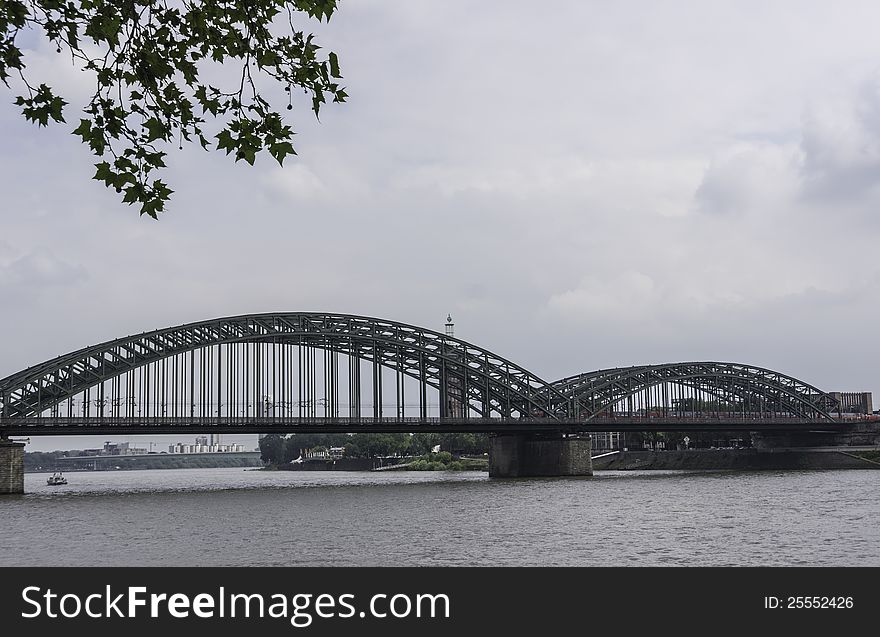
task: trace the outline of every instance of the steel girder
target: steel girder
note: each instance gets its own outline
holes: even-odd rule
[[[832,412],[838,410],[838,401],[827,393],[800,380],[775,371],[744,364],[719,362],[688,362],[606,369],[568,377],[554,382],[552,386],[574,404],[579,415],[592,418],[630,396],[664,383],[670,383],[688,386],[715,396],[723,400],[753,406],[761,405],[778,412],[785,412],[806,418],[820,420],[833,420]]]
[[[126,337],[89,347],[46,361],[0,380],[0,418],[9,419],[35,416],[77,394],[133,370],[172,356],[215,345],[258,342],[300,344],[352,355],[404,373],[442,391],[450,379],[457,378],[463,394],[473,409],[485,417],[495,413],[509,418],[512,414],[562,417],[566,415],[564,397],[547,382],[512,362],[467,342],[427,329],[372,317],[314,312],[293,312],[246,315],[192,323]]]

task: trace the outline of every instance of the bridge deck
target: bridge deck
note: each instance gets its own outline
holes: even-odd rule
[[[853,420],[820,421],[795,418],[739,418],[717,417],[680,418],[668,417],[597,417],[588,421],[569,419],[531,418],[334,418],[267,417],[258,418],[200,417],[157,417],[138,419],[115,417],[43,417],[33,418],[0,419],[0,436],[146,434],[173,434],[188,435],[192,433],[249,434],[274,433],[403,433],[424,432],[447,433],[564,433],[617,431],[621,432],[670,431],[751,431],[772,432],[792,431],[839,432],[851,427]]]

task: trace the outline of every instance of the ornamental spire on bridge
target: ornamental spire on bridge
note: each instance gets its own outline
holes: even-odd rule
[[[460,418],[458,419],[467,418],[462,379],[456,375],[464,370],[455,365],[451,365],[445,370],[446,374],[444,405],[445,409],[441,413],[441,417]],[[450,338],[454,338],[454,325],[450,312],[447,316],[445,327],[445,335]]]

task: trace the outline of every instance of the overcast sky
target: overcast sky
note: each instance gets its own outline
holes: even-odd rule
[[[321,43],[338,53],[350,102],[326,107],[318,124],[304,107],[292,111],[298,153],[281,167],[266,157],[252,167],[195,147],[172,151],[165,179],[176,192],[160,222],[141,217],[92,178],[94,159],[71,132],[90,87],[86,77],[43,43],[28,53],[31,76],[68,93],[67,124],[38,129],[23,120],[10,92],[0,101],[2,220],[0,242],[0,376],[80,347],[135,332],[224,315],[269,311],[325,310],[378,316],[441,330],[451,312],[459,336],[514,360],[547,380],[602,367],[690,360],[725,360],[749,363],[789,373],[826,390],[880,391],[876,326],[880,308],[880,54],[879,3],[786,1],[512,2],[344,0],[330,24],[317,27]],[[34,442],[28,449],[88,446],[76,439]]]

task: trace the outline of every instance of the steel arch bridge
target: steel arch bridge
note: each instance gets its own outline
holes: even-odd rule
[[[768,369],[736,363],[722,362],[688,362],[606,369],[572,376],[554,382],[553,386],[581,411],[592,417],[612,410],[625,401],[627,414],[660,409],[664,416],[689,412],[711,412],[728,415],[747,414],[763,417],[793,416],[809,420],[834,420],[833,412],[839,409],[838,401],[829,394],[793,377]]]
[[[840,426],[837,402],[831,395],[792,377],[766,369],[734,363],[702,362],[642,366],[595,371],[549,382],[509,360],[473,344],[432,330],[372,317],[320,312],[292,312],[245,315],[191,323],[112,340],[45,361],[0,380],[0,435],[215,432],[220,433],[418,431],[549,432],[605,431],[610,428],[647,430],[804,428],[817,425]]]

